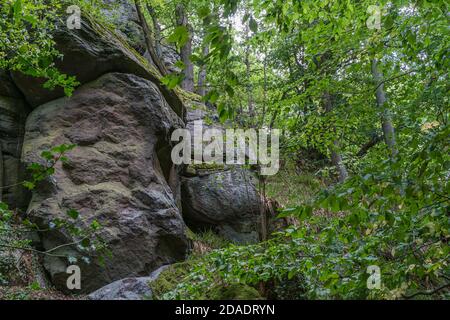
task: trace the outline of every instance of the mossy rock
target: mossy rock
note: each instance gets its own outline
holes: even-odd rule
[[[186,167],[186,172],[194,175],[198,173],[198,171],[222,171],[228,168],[224,164],[220,163],[201,163],[199,164],[191,164]]]
[[[173,290],[189,273],[190,267],[190,261],[184,261],[186,262],[176,263],[171,265],[161,272],[157,279],[149,283],[149,287],[151,288],[153,295],[153,299],[157,300],[162,299],[162,296],[166,293]]]

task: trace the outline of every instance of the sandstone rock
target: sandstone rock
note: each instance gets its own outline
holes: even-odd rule
[[[182,177],[182,193],[183,215],[188,225],[193,229],[212,228],[225,238],[237,243],[252,243],[258,241],[258,232],[259,198],[255,186],[255,179],[251,171],[239,168],[232,168],[227,170],[220,169],[192,177]]]
[[[40,161],[39,154],[44,150],[63,143],[74,143],[79,146],[68,155],[70,161],[64,166],[58,165],[55,174],[36,190],[29,207],[29,216],[40,225],[45,226],[51,219],[62,216],[69,207],[78,210],[81,215],[81,224],[86,227],[96,218],[104,227],[101,234],[111,249],[113,257],[107,260],[104,267],[94,258],[89,265],[79,261],[82,272],[82,292],[90,292],[116,280],[127,277],[144,276],[159,266],[184,259],[188,246],[184,223],[177,207],[174,192],[169,186],[174,170],[170,160],[170,133],[183,124],[164,99],[159,90],[152,82],[130,74],[113,73],[104,75],[97,80],[78,88],[72,98],[62,98],[40,106],[31,113],[27,120],[22,159],[27,163]],[[67,260],[46,256],[45,266],[57,288],[66,291],[66,275]],[[42,234],[42,244],[46,250],[74,240],[70,235],[62,231]],[[77,247],[65,247],[58,252],[77,257],[80,253]]]
[[[64,74],[74,76],[82,84],[90,82],[107,73],[116,72],[133,74],[152,81],[158,88],[170,106],[179,116],[183,117],[183,105],[175,91],[167,89],[159,80],[160,76],[157,70],[152,66],[130,46],[125,39],[113,31],[91,19],[88,15],[84,13],[80,30],[70,30],[60,25],[54,33],[54,41],[59,52],[63,54],[63,59],[55,62],[57,68]],[[43,88],[45,80],[38,78],[34,78],[18,73],[13,73],[13,80],[31,106],[35,107],[64,96],[64,91],[60,88],[51,91]]]
[[[3,70],[0,69],[0,96],[15,98],[21,99],[23,97],[18,89],[14,84],[8,73]]]
[[[87,299],[94,300],[138,300],[151,299],[152,292],[148,284],[152,279],[151,277],[136,277],[134,278],[127,278],[120,280],[114,282],[108,285],[97,290],[89,295]]]
[[[28,107],[22,99],[20,93],[14,85],[9,77],[6,73],[0,71],[0,201],[6,202],[10,208],[16,208],[25,209],[27,205],[27,193],[18,183],[24,179],[24,169],[20,160],[24,129],[26,117],[30,111]]]
[[[181,72],[181,69],[180,69],[174,65],[181,59],[181,58],[174,48],[171,47],[166,45],[161,45],[160,47],[161,49],[162,61],[170,73],[176,73]],[[152,61],[149,53],[147,49],[143,55],[148,61]]]
[[[102,0],[108,6],[102,11],[115,26],[117,31],[121,33],[130,45],[137,51],[142,54],[145,50],[145,41],[142,29],[140,25],[134,2],[125,0]]]
[[[156,280],[163,271],[167,269],[170,265],[165,265],[152,272],[148,277],[127,278],[116,281],[103,287],[88,295],[88,300],[148,300],[152,299],[152,291],[149,285],[151,282]]]

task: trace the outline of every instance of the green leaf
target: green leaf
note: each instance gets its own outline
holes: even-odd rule
[[[97,220],[95,220],[91,223],[90,227],[91,225],[91,229],[95,230],[93,231],[100,229],[101,225],[100,224]]]
[[[28,181],[24,181],[23,184],[24,187],[29,190],[33,190],[35,188],[35,184],[32,182]]]
[[[200,19],[203,19],[209,16],[210,12],[210,10],[208,6],[201,6],[197,11],[197,13]]]
[[[67,215],[73,219],[77,219],[79,216],[79,212],[77,210],[73,209],[69,209],[66,213]]]
[[[85,248],[89,247],[90,243],[90,239],[86,238],[82,240],[80,244],[81,244],[81,246]]]
[[[256,21],[253,17],[251,17],[249,23],[249,27],[252,32],[256,33],[258,30],[258,25]]]
[[[14,19],[16,23],[20,21],[22,17],[22,0],[16,0],[13,6],[14,18]]]
[[[177,26],[174,31],[168,38],[168,42],[173,43],[175,43],[178,48],[182,47],[186,44],[189,39],[189,34],[188,29],[184,26]]]
[[[166,75],[167,76],[161,78],[161,82],[169,89],[173,89],[182,82],[183,78],[183,76],[182,74],[173,73]]]

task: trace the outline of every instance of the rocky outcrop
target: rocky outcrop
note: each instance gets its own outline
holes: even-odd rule
[[[133,74],[153,82],[158,88],[171,107],[179,116],[183,118],[183,104],[176,91],[167,89],[159,80],[160,76],[157,70],[133,49],[128,44],[126,40],[116,33],[91,19],[85,13],[82,20],[81,29],[68,30],[65,26],[61,26],[54,32],[54,39],[57,48],[64,56],[63,60],[56,61],[56,67],[63,73],[74,77],[82,84],[90,82],[107,73],[114,72]],[[31,106],[35,107],[64,96],[63,89],[48,90],[43,87],[45,80],[26,76],[20,73],[13,73],[13,79]]]
[[[255,185],[255,178],[251,171],[239,168],[213,169],[203,170],[198,168],[195,175],[190,177],[182,177],[183,214],[188,225],[195,229],[211,228],[225,238],[237,243],[253,243],[258,241],[258,227],[259,200]]]
[[[27,105],[22,98],[21,94],[12,82],[8,75],[4,72],[0,71],[0,166],[0,201],[4,201],[12,208],[26,209],[27,203],[27,195],[21,186],[20,183],[24,177],[24,169],[20,161],[25,121],[27,116],[30,111]]]
[[[134,2],[126,0],[102,0],[107,6],[101,11],[104,13],[108,20],[112,22],[116,28],[116,31],[120,33],[135,50],[142,54],[145,52],[145,41],[142,29],[139,24],[139,20]]]
[[[256,189],[257,179],[253,171],[238,166],[207,164],[202,165],[190,165],[185,168],[181,181],[181,187],[183,215],[188,226],[194,230],[212,229],[225,238],[233,242],[242,244],[247,243],[256,243],[259,239],[258,231],[260,228],[259,216],[260,204],[258,193]],[[194,121],[203,120],[203,130],[214,128],[224,132],[224,127],[218,123],[216,114],[200,103],[191,103],[187,109],[186,120],[186,127],[190,130],[192,137],[194,132]]]
[[[93,82],[80,87],[71,98],[61,98],[40,106],[31,113],[27,120],[22,159],[27,163],[38,162],[42,151],[63,143],[69,144],[73,143],[79,145],[69,156],[70,162],[56,169],[56,173],[43,185],[38,187],[29,206],[29,216],[40,225],[45,226],[50,220],[58,217],[70,208],[78,210],[82,217],[82,223],[85,228],[95,219],[104,226],[101,235],[111,250],[112,256],[103,267],[95,258],[89,265],[81,263],[83,286],[83,291],[91,291],[113,281],[129,276],[145,275],[159,266],[183,259],[188,249],[184,223],[176,204],[175,196],[169,185],[173,171],[169,156],[161,157],[164,152],[170,152],[170,132],[183,125],[181,121],[168,105],[157,87],[151,82],[133,75],[115,73],[105,75]],[[65,291],[67,261],[47,256],[45,265],[55,285]],[[46,250],[75,240],[72,236],[61,231],[42,235],[43,246]],[[59,252],[75,257],[80,256],[77,247],[65,247]],[[165,159],[164,163],[159,162],[161,158]]]

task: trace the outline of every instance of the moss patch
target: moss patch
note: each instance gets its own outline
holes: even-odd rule
[[[149,285],[152,291],[154,300],[158,300],[162,299],[163,295],[168,292],[174,289],[189,273],[190,267],[190,261],[184,261],[186,262],[177,263],[170,266],[166,269],[160,273],[159,277],[154,281],[150,282]]]
[[[241,284],[233,284],[226,286],[216,286],[210,290],[209,295],[209,299],[218,300],[261,300],[263,299],[258,291],[254,288],[247,285]]]

